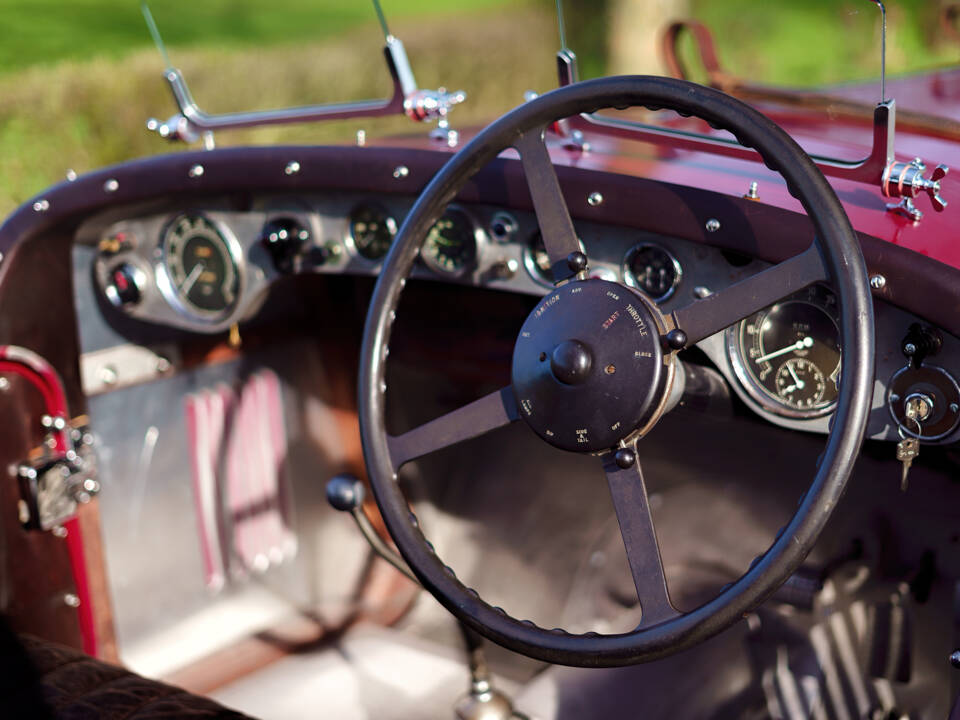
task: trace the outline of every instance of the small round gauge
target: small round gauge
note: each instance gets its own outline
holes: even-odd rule
[[[378,205],[365,204],[355,207],[350,215],[349,222],[350,235],[358,253],[363,257],[370,260],[378,260],[386,255],[395,236],[398,228],[396,220],[384,209]]]
[[[534,280],[547,287],[554,287],[554,280],[550,260],[546,250],[541,233],[537,231],[529,238],[524,257],[524,262],[528,272]],[[583,241],[579,241],[580,249],[584,251]]]
[[[464,274],[476,261],[478,249],[477,242],[477,231],[473,222],[465,212],[457,208],[449,208],[444,214],[429,230],[421,251],[421,256],[428,267],[441,274],[456,276]]]
[[[531,237],[528,243],[528,247],[525,259],[528,270],[535,279],[552,287],[553,285],[553,278],[550,259],[547,253],[541,233],[537,231]]]
[[[203,215],[185,214],[174,219],[165,229],[161,243],[161,273],[158,273],[158,283],[170,302],[181,310],[211,320],[223,315],[233,308],[238,300],[239,268],[234,245],[217,225]]]
[[[808,408],[813,407],[822,401],[826,388],[824,376],[818,366],[809,360],[801,357],[795,357],[784,362],[777,371],[775,381],[777,395],[785,404],[799,408]]]
[[[840,337],[836,297],[824,286],[813,286],[745,319],[727,331],[727,347],[734,371],[748,394],[768,410],[786,417],[813,418],[830,412],[836,404],[841,366]]]
[[[665,249],[658,245],[650,243],[641,243],[630,249],[624,260],[624,277],[628,285],[644,292],[655,302],[660,303],[670,298],[679,284],[682,274],[682,267],[675,257]]]

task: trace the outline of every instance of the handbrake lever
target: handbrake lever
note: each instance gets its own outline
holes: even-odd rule
[[[494,688],[483,650],[483,639],[462,623],[458,621],[467,652],[471,683],[469,692],[457,702],[455,709],[457,720],[526,720],[526,716],[514,711],[512,704],[508,697]],[[362,509],[365,492],[364,484],[352,474],[337,474],[328,481],[326,488],[327,500],[333,508],[351,515],[361,534],[375,553],[412,581],[420,584],[406,563],[379,535]]]

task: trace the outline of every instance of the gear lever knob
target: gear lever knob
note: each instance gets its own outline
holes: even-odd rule
[[[331,506],[340,511],[353,511],[362,505],[365,493],[363,484],[355,476],[344,473],[335,476],[328,481],[326,488],[327,499]]]

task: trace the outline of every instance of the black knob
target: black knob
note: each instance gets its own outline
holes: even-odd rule
[[[277,272],[290,273],[294,271],[297,259],[304,247],[311,239],[310,232],[296,220],[291,218],[276,218],[267,223],[262,231],[261,242],[270,254]]]
[[[582,343],[576,340],[567,340],[557,345],[552,352],[550,365],[554,376],[561,382],[570,385],[579,384],[587,380],[592,364],[592,357],[588,348]]]
[[[678,328],[668,332],[665,338],[669,348],[679,351],[686,346],[688,339],[687,334],[682,330]]]
[[[354,476],[349,474],[339,474],[329,480],[326,487],[327,499],[331,506],[340,511],[351,511],[360,507],[363,501],[365,493],[363,484]]]
[[[142,272],[130,263],[120,263],[110,270],[105,287],[105,293],[109,301],[116,307],[125,307],[139,303],[142,297]]]
[[[628,469],[634,465],[636,461],[636,454],[631,448],[621,448],[615,453],[614,458],[617,465],[622,469]]]
[[[567,258],[567,264],[570,270],[575,273],[579,273],[586,270],[588,262],[587,256],[582,251],[574,251],[569,254]]]

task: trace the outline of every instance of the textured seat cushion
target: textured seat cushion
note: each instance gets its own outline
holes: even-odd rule
[[[11,650],[13,655],[27,660],[33,671],[32,677],[23,674],[18,683],[9,686],[0,704],[8,708],[18,708],[19,712],[14,717],[44,717],[68,720],[135,720],[212,718],[241,719],[248,717],[224,707],[209,699],[193,695],[181,689],[141,677],[119,667],[104,663],[77,651],[28,636],[19,636],[20,648]]]

